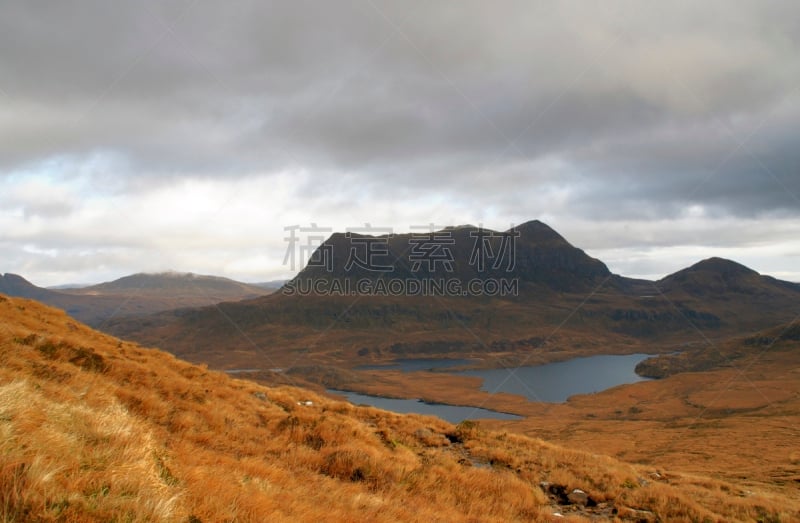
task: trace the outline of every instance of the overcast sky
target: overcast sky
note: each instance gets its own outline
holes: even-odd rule
[[[108,280],[135,272],[173,269],[258,281],[287,277],[285,226],[314,224],[336,230],[372,224],[402,232],[430,222],[442,226],[469,223],[500,229],[538,218],[622,275],[658,278],[713,255],[731,258],[776,277],[800,282],[800,2],[498,2],[266,1],[186,2],[106,1],[39,2],[5,0],[0,11],[0,272],[16,272],[41,285]]]

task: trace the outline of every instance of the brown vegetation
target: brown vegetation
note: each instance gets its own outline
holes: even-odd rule
[[[521,396],[481,391],[479,378],[435,372],[366,371],[343,373],[338,376],[342,381],[336,388],[389,397],[420,397],[430,402],[482,407],[525,416],[521,421],[483,420],[484,426],[529,435],[572,447],[613,456],[631,462],[713,476],[773,490],[789,497],[800,496],[800,460],[792,457],[800,443],[800,332],[795,324],[784,324],[762,332],[669,356],[654,358],[648,365],[663,365],[672,375],[668,378],[620,386],[597,394],[573,396],[564,405],[532,402]]]
[[[699,521],[786,520],[799,517],[800,503],[755,487],[749,493],[733,482],[625,464],[614,459],[560,447],[519,435],[487,431],[473,422],[454,426],[434,418],[398,415],[334,401],[295,387],[268,388],[183,362],[167,354],[126,343],[81,326],[62,313],[29,301],[0,297],[0,520],[7,521],[418,521],[549,521],[557,511],[577,522],[594,515],[625,520]]]

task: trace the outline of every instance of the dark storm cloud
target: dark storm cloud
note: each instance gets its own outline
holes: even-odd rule
[[[701,124],[669,127],[640,135],[611,138],[601,145],[583,148],[572,157],[583,172],[590,172],[595,175],[585,184],[580,204],[587,212],[607,216],[627,213],[625,205],[647,204],[641,214],[652,213],[666,217],[673,217],[692,205],[704,205],[710,214],[730,213],[745,217],[779,215],[800,210],[800,152],[793,137],[800,135],[800,107],[792,107],[779,114],[766,112],[740,117],[739,121],[729,122],[716,117]],[[610,204],[602,195],[618,194],[617,202]],[[620,207],[618,201],[626,202]]]
[[[562,204],[575,214],[591,218],[653,218],[678,215],[688,205],[702,205],[711,213],[751,216],[774,212],[797,212],[800,189],[797,148],[793,143],[800,127],[800,68],[797,57],[800,5],[790,2],[703,3],[551,3],[509,2],[393,3],[364,1],[342,2],[137,2],[3,3],[0,24],[0,176],[60,156],[77,165],[110,157],[110,163],[90,176],[116,190],[142,190],[167,179],[189,175],[218,178],[301,167],[312,172],[339,173],[337,182],[311,175],[308,190],[346,184],[378,196],[423,186],[464,201],[487,201],[511,207],[524,203],[530,190],[570,188]],[[567,166],[555,177],[540,170],[553,161]]]

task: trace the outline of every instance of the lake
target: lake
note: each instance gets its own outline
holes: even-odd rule
[[[648,380],[637,375],[634,370],[637,364],[650,356],[646,354],[633,354],[629,355],[605,355],[577,358],[561,362],[537,366],[527,366],[505,369],[488,369],[464,371],[457,374],[481,377],[484,381],[480,389],[492,393],[502,392],[521,395],[532,401],[555,403],[565,402],[572,395],[600,392],[618,385]]]
[[[412,413],[436,416],[452,423],[458,423],[466,419],[491,419],[514,420],[522,419],[521,416],[473,407],[456,406],[424,402],[418,399],[397,399],[361,394],[353,392],[328,389],[329,393],[345,396],[349,402],[355,405],[363,404],[398,413]]]
[[[576,358],[566,361],[537,366],[525,366],[512,368],[453,371],[453,374],[479,377],[483,380],[481,390],[494,394],[500,392],[521,395],[532,401],[555,403],[565,402],[571,395],[596,393],[623,384],[648,380],[637,375],[634,370],[637,364],[651,355],[645,354],[604,355]],[[400,413],[414,413],[434,415],[454,423],[467,419],[489,418],[494,419],[519,419],[519,416],[478,408],[426,403],[416,399],[394,399],[343,391],[331,390],[330,392],[346,396],[351,403],[368,405]],[[445,371],[449,368],[473,364],[476,360],[420,359],[400,359],[390,364],[361,366],[359,370],[399,370],[406,372],[433,370]]]

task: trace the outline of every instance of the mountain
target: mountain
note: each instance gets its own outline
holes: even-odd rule
[[[114,310],[119,306],[119,299],[104,297],[93,298],[91,297],[70,295],[63,292],[38,287],[19,275],[8,273],[0,276],[0,293],[12,296],[33,299],[61,309],[77,319],[90,323],[98,324],[109,317]],[[160,309],[155,309],[148,312],[156,312]]]
[[[78,283],[65,283],[67,284],[62,284],[51,286],[46,287],[47,289],[56,291],[72,289],[78,289],[87,287],[91,285],[86,283],[82,284]]]
[[[393,414],[373,408],[354,406],[299,387],[265,387],[183,362],[159,350],[145,348],[96,332],[58,311],[29,300],[0,296],[0,430],[3,434],[0,467],[0,518],[4,521],[161,521],[165,522],[264,521],[430,521],[469,522],[578,520],[653,521],[789,521],[800,513],[798,499],[773,487],[743,479],[727,480],[634,464],[516,434],[488,430],[474,420],[455,426],[431,417]]]
[[[539,287],[559,292],[564,291],[577,292],[589,290],[611,274],[605,264],[573,246],[551,228],[537,219],[506,231],[495,231],[468,225],[428,232],[374,236],[352,233],[335,233],[319,246],[306,267],[288,284],[290,288],[300,288],[303,283],[340,280],[412,280],[423,281],[456,279],[463,286],[473,280],[485,281],[491,279],[517,280],[525,287]]]
[[[209,301],[217,302],[252,298],[269,294],[263,288],[256,286],[235,281],[227,278],[189,273],[166,272],[164,273],[140,273],[128,276],[110,282],[64,291],[70,294],[100,296],[134,294],[138,297],[169,297],[187,301],[193,298]]]
[[[176,273],[137,274],[106,283],[74,289],[51,290],[36,286],[19,275],[11,274],[0,275],[0,292],[13,296],[34,299],[62,309],[75,318],[93,326],[100,326],[116,317],[147,315],[162,311],[184,307],[196,307],[215,304],[224,301],[233,301],[267,295],[270,291],[254,286],[219,277]]]
[[[542,362],[603,353],[670,352],[686,344],[741,335],[792,320],[800,311],[800,286],[761,275],[730,260],[710,259],[655,282],[628,278],[610,273],[606,265],[577,248],[544,223],[534,220],[508,231],[490,231],[464,225],[421,235],[370,236],[337,232],[318,247],[310,263],[277,293],[256,299],[109,322],[103,327],[114,335],[160,346],[192,361],[204,362],[219,368],[251,368],[326,365],[345,368],[403,357],[486,357],[506,365],[532,361]],[[504,295],[488,284],[499,281],[513,284]],[[486,246],[484,265],[479,267],[476,246]],[[513,263],[501,256],[514,239]],[[455,282],[454,287],[433,285],[438,281]]]
[[[738,327],[741,333],[756,331],[783,322],[791,321],[800,311],[800,284],[780,280],[764,275],[736,262],[720,258],[709,258],[668,276],[656,282],[655,287],[677,307],[689,303],[700,303],[706,311],[710,311],[720,319]]]
[[[750,296],[780,294],[787,293],[791,294],[800,291],[800,284],[779,280],[768,276],[764,276],[753,270],[736,262],[721,258],[715,257],[701,261],[690,267],[667,276],[657,282],[658,287],[665,292],[673,293],[682,292],[688,295],[699,297],[707,297],[733,294]]]
[[[46,299],[60,295],[57,292],[35,286],[23,277],[15,274],[10,273],[4,274],[0,273],[0,293],[21,297],[46,301]]]

